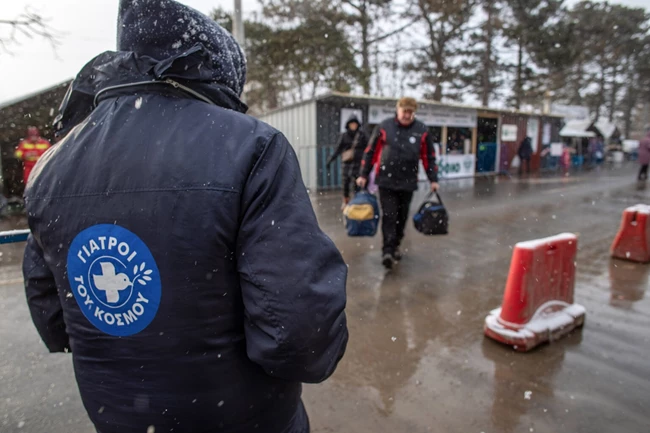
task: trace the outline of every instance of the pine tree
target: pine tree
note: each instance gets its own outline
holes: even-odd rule
[[[429,90],[424,94],[425,98],[441,101],[445,95],[456,99],[459,95],[453,91],[463,87],[460,83],[461,77],[462,65],[458,60],[457,54],[465,49],[463,38],[469,26],[469,22],[476,5],[476,0],[458,0],[454,2],[443,0],[412,0],[413,10],[413,15],[418,18],[426,36],[426,41],[422,43],[418,41],[414,42],[414,59],[406,64],[406,69],[418,77],[417,85]]]
[[[540,100],[545,90],[543,83],[543,75],[539,65],[535,63],[536,53],[543,45],[544,39],[549,32],[557,23],[562,0],[502,0],[502,31],[507,40],[505,48],[514,48],[515,52],[514,59],[508,66],[511,78],[507,81],[512,82],[510,105],[517,110],[525,103],[534,103]]]
[[[482,106],[488,106],[491,99],[496,96],[499,89],[503,83],[502,77],[505,66],[498,50],[502,28],[502,24],[499,12],[500,2],[496,0],[479,0],[480,10],[484,13],[485,17],[482,23],[466,35],[467,41],[465,49],[461,51],[462,59],[460,72],[460,84],[459,91],[474,93],[480,99]]]

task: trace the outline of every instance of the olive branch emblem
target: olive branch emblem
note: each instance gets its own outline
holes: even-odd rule
[[[133,279],[134,283],[136,280],[140,285],[146,286],[148,282],[152,282],[152,278],[149,276],[154,272],[150,269],[146,269],[146,264],[143,262],[140,266],[136,265],[134,266],[133,271],[134,276]]]

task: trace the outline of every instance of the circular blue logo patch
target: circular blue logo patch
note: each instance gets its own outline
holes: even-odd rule
[[[68,276],[74,296],[87,319],[101,331],[114,336],[127,336],[135,334],[146,328],[154,318],[159,306],[161,295],[161,283],[159,271],[151,252],[141,239],[131,232],[117,225],[95,225],[79,233],[72,242],[68,255],[67,266]]]

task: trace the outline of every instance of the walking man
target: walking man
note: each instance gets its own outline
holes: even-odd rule
[[[525,137],[522,141],[519,147],[518,151],[518,155],[520,159],[519,174],[522,177],[524,170],[524,165],[526,165],[526,172],[529,176],[531,172],[531,159],[533,152],[532,145],[532,141],[530,137]]]
[[[415,99],[406,97],[398,100],[396,117],[385,120],[375,128],[365,152],[357,184],[361,187],[367,186],[370,173],[374,165],[376,172],[376,182],[379,188],[383,216],[382,225],[383,240],[382,263],[387,269],[391,269],[396,261],[401,261],[400,245],[403,239],[413,193],[417,190],[418,182],[419,161],[421,159],[429,181],[431,191],[437,191],[439,187],[435,148],[430,134],[426,125],[415,118],[417,103]]]

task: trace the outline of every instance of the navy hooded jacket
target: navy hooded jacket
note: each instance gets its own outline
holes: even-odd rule
[[[69,89],[56,124],[64,138],[37,163],[25,193],[31,235],[25,252],[24,273],[29,306],[36,327],[51,352],[71,350],[79,389],[90,418],[101,433],[155,432],[306,432],[310,429],[301,399],[301,382],[319,382],[330,376],[343,355],[348,337],[344,310],[347,269],[335,245],[319,229],[293,150],[282,133],[244,114],[245,106],[239,99],[245,79],[245,58],[231,36],[208,18],[173,1],[121,1],[117,52],[104,52],[85,66]]]

